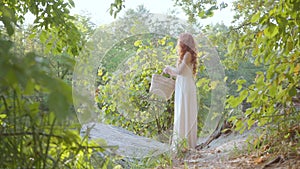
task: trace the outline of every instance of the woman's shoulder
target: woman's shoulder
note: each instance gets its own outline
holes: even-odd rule
[[[191,52],[187,51],[186,51],[184,55],[191,56],[192,56]]]
[[[191,53],[187,51],[188,52],[185,52],[183,59],[186,63],[190,62],[192,59],[192,54]]]

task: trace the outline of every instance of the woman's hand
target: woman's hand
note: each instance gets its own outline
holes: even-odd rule
[[[163,72],[170,75],[171,76],[172,76],[176,77],[178,74],[179,76],[179,74],[176,68],[174,68],[168,65],[169,66],[166,66],[163,70]]]
[[[166,66],[163,70],[164,73],[169,74],[169,66]]]

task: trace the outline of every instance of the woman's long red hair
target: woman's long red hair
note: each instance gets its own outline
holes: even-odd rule
[[[179,49],[178,50],[179,56],[178,63],[181,63],[186,52],[189,52],[191,54],[192,58],[191,62],[193,66],[193,73],[194,77],[197,71],[197,53],[195,45],[195,42],[193,38],[190,34],[182,34],[179,39],[179,43],[178,45]],[[182,42],[186,40],[185,36],[188,36],[189,42]]]

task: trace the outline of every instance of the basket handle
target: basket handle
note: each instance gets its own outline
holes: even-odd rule
[[[169,73],[165,73],[162,71],[160,75],[166,74],[170,76],[167,78],[173,79],[174,80],[172,75],[168,74]]]

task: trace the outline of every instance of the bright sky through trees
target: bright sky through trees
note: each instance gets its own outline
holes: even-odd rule
[[[75,4],[75,7],[72,11],[72,13],[81,14],[88,14],[91,18],[92,22],[98,25],[110,23],[114,20],[113,16],[109,16],[109,10],[110,4],[114,0],[107,1],[109,0],[84,0],[86,1],[78,0],[74,0]],[[125,10],[122,10],[119,16],[123,15],[125,11],[131,8],[134,9],[139,5],[143,5],[152,13],[165,14],[169,13],[173,10],[176,10],[178,13],[178,17],[182,19],[188,19],[183,12],[179,7],[174,7],[174,1],[170,0],[126,0],[124,4],[125,4]],[[230,5],[225,9],[216,11],[214,17],[203,20],[203,24],[218,23],[223,23],[229,26],[233,17],[233,13],[230,8],[232,0],[225,1]]]
[[[97,25],[108,24],[116,20],[109,13],[110,4],[114,1],[112,0],[74,0],[75,6],[71,11],[72,14],[86,15],[91,17],[91,21]],[[174,10],[178,13],[178,18],[186,20],[187,18],[182,10],[178,6],[174,7],[174,1],[172,0],[126,0],[124,4],[126,9],[121,11],[117,18],[125,13],[126,10],[130,9],[136,9],[140,5],[144,5],[151,13],[162,14],[167,14]],[[214,16],[210,18],[201,21],[203,25],[219,23],[223,23],[228,26],[230,25],[233,18],[233,13],[231,10],[231,2],[234,0],[227,0],[226,2],[229,6],[225,9],[220,10],[216,10]],[[26,14],[26,23],[32,24],[34,18],[32,14]],[[225,0],[217,0],[222,2]]]

